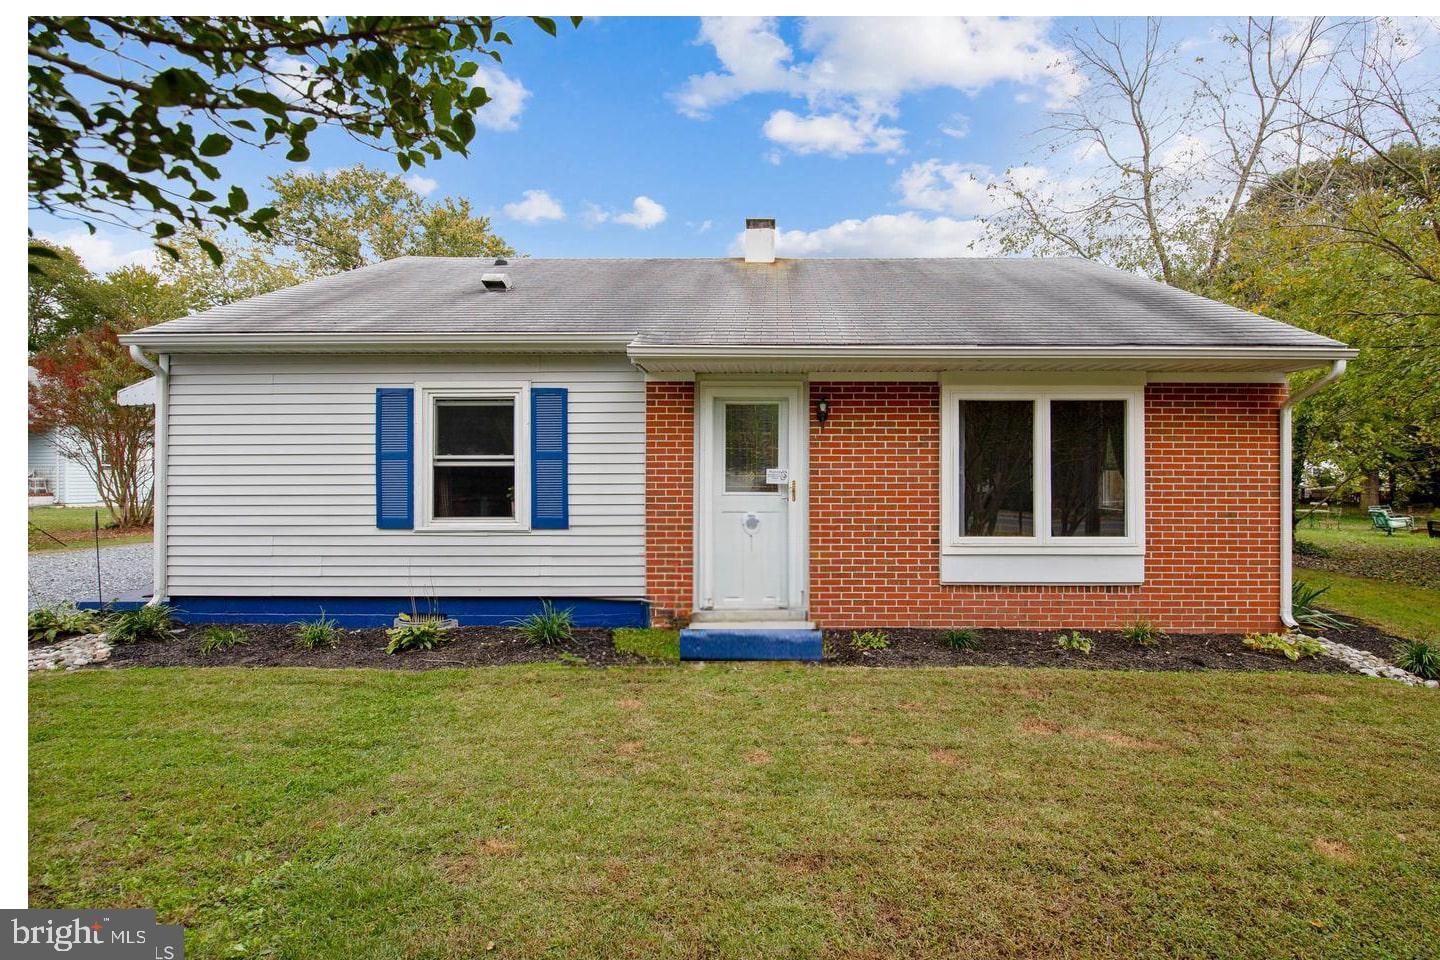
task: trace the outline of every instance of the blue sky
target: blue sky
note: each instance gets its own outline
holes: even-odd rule
[[[448,157],[417,172],[430,196],[464,195],[516,249],[533,256],[728,256],[745,216],[775,216],[781,227],[781,252],[793,255],[958,255],[985,252],[974,217],[985,212],[984,184],[1008,166],[1045,162],[1031,133],[1045,122],[1045,108],[1080,92],[1063,49],[1062,34],[1072,23],[1034,19],[915,21],[603,18],[549,38],[527,25],[512,25],[516,43],[487,85],[496,101],[485,108],[470,158]],[[72,241],[96,270],[148,256],[145,236],[107,229],[93,240],[42,214],[30,223],[41,235]],[[310,168],[327,169],[362,162],[398,171],[392,160],[333,131],[313,136]],[[224,160],[226,175],[260,197],[266,177],[290,168],[281,151],[236,150]],[[1206,42],[1218,25],[1194,20],[1168,23],[1171,38]]]

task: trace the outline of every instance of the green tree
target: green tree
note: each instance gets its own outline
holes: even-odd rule
[[[102,322],[108,314],[104,304],[105,294],[102,283],[93,276],[74,252],[68,248],[41,241],[30,250],[28,281],[28,347],[30,351],[40,350],[72,334]]]
[[[305,276],[322,276],[405,255],[486,256],[511,256],[516,252],[490,230],[489,218],[474,216],[466,199],[450,198],[436,202],[427,201],[398,176],[361,165],[329,173],[292,172],[270,179],[276,213],[267,254],[272,261],[293,254]]]
[[[1279,174],[1249,200],[1230,240],[1224,269],[1200,292],[1352,344],[1361,351],[1341,381],[1303,403],[1297,413],[1296,456],[1313,465],[1325,461],[1339,468],[1340,482],[1363,489],[1366,501],[1378,502],[1382,478],[1402,493],[1429,478],[1436,471],[1435,450],[1440,441],[1440,282],[1440,247],[1428,198],[1416,190],[1422,177],[1398,176],[1395,169],[1440,171],[1440,149],[1418,152],[1402,145],[1390,157],[1332,160],[1307,165]]]
[[[28,20],[29,93],[28,166],[31,205],[83,220],[147,227],[164,250],[175,253],[171,240],[184,228],[200,231],[230,224],[263,236],[275,208],[252,208],[244,189],[224,186],[220,160],[238,143],[260,148],[283,146],[287,161],[302,162],[309,158],[308,137],[321,126],[337,128],[363,143],[394,155],[403,170],[451,152],[466,155],[475,132],[475,115],[491,98],[475,81],[481,56],[500,61],[499,47],[513,41],[493,17],[44,17]],[[217,262],[222,250],[202,234],[197,242]],[[557,25],[548,17],[529,19],[553,37]]]

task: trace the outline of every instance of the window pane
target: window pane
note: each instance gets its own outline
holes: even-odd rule
[[[512,400],[437,400],[435,405],[436,417],[436,454],[440,456],[512,456],[514,452],[514,405]]]
[[[1051,532],[1053,536],[1125,536],[1125,402],[1121,400],[1078,401],[1068,400],[1051,402],[1051,468],[1052,502]]]
[[[780,467],[779,455],[780,443],[780,411],[778,403],[761,403],[749,404],[727,403],[725,407],[725,492],[773,492],[778,488],[765,483],[765,470]]]
[[[961,446],[960,529],[962,536],[1034,536],[1033,447],[1034,403],[1028,400],[1015,401],[961,401],[959,434]]]
[[[447,466],[437,465],[434,470],[434,514],[435,518],[480,517],[510,518],[514,516],[514,465],[492,466]]]

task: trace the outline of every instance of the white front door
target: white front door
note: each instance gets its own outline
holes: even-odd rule
[[[707,563],[709,603],[714,609],[782,609],[792,606],[795,589],[792,551],[797,547],[792,511],[801,509],[795,502],[800,480],[795,461],[797,391],[750,391],[731,395],[718,388],[712,397],[707,455],[709,502]]]

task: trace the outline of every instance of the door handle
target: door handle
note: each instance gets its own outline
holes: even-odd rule
[[[789,482],[789,499],[791,502],[795,502],[797,497],[797,481],[792,478]]]

